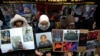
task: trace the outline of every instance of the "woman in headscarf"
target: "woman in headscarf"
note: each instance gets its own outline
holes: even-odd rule
[[[23,17],[17,14],[11,19],[10,23],[11,27],[11,28],[15,28],[22,27],[28,27],[30,25],[26,22],[28,21]]]
[[[49,17],[46,15],[44,14],[40,16],[39,21],[37,25],[37,32],[36,30],[37,33],[44,32],[48,32],[52,31],[51,22],[50,24]]]
[[[11,28],[15,28],[24,27],[30,27],[30,26],[27,22],[26,18],[25,18],[18,14],[16,14],[11,20],[10,22]],[[24,55],[25,56],[26,52],[27,53],[24,48],[21,48],[25,51],[17,51],[19,52],[14,54],[15,56],[15,54],[19,56],[23,56]]]

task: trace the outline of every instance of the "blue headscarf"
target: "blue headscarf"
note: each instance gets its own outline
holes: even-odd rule
[[[23,8],[27,7],[27,8],[31,9],[31,4],[23,4]]]

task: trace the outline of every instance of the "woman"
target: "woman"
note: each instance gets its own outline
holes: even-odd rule
[[[11,28],[15,28],[22,27],[29,27],[29,24],[28,24],[26,19],[23,17],[17,14],[13,17],[15,18],[12,18],[10,22]]]
[[[11,28],[15,28],[24,27],[30,27],[30,25],[28,24],[26,19],[18,14],[16,14],[11,20],[10,22]],[[21,48],[25,51],[17,51],[19,52],[14,54],[17,54],[19,56],[26,56],[29,54],[27,53],[31,51],[27,51],[23,48]],[[26,54],[27,55],[25,55],[25,54]]]
[[[34,32],[37,33],[50,32],[52,32],[53,26],[51,26],[56,24],[51,24],[51,23],[48,16],[44,14],[43,14],[41,15],[40,16],[39,21],[37,25],[37,30]],[[45,54],[45,52],[43,53],[40,51],[37,50],[39,49],[35,50],[35,54],[38,56],[41,56]],[[62,53],[56,52],[52,52],[52,55],[61,56]],[[50,52],[52,51],[51,49]],[[46,52],[48,52],[47,50]],[[59,53],[59,54],[58,55],[58,53]]]

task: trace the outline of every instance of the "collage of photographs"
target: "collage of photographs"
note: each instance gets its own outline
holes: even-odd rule
[[[55,51],[65,52],[70,51],[76,51],[78,46],[79,36],[79,32],[80,34],[79,30],[63,30],[53,29],[52,31],[53,37],[54,42],[53,40],[54,43],[53,46],[54,44],[53,49]]]
[[[100,47],[100,39],[97,39],[100,37],[99,33],[100,35],[100,30],[91,31],[84,29],[86,30],[79,29],[81,30],[69,29],[64,30],[66,29],[53,29],[52,32],[53,47],[53,51],[56,52],[71,52],[69,51],[73,52],[77,52],[79,50],[78,47],[86,47],[85,49],[83,48],[83,50],[87,51],[88,50],[96,49],[96,48]]]
[[[100,9],[100,8],[97,7],[100,7],[99,5],[83,4],[67,4],[69,5],[61,4],[57,4],[59,5],[54,4],[50,4],[32,3],[14,3],[6,4],[0,4],[0,15],[1,13],[0,20],[0,41],[0,51],[1,49],[0,53],[4,56],[7,56],[8,54],[12,56],[45,56],[47,52],[48,53],[52,56],[68,56],[67,52],[71,52],[72,55],[72,52],[75,56],[77,53],[77,56],[80,52],[84,53],[84,55],[82,56],[86,56],[85,54],[90,55],[92,52],[93,50],[93,53],[100,53],[100,52],[98,52],[100,49],[100,29],[100,23],[98,19],[99,15],[100,14],[97,14]],[[17,51],[18,49],[18,52],[13,52],[16,51]]]
[[[2,53],[5,53],[10,50],[15,51],[22,50],[23,48],[27,50],[31,49],[35,49],[35,46],[33,36],[32,27],[25,27],[27,28],[23,27],[25,28],[15,28],[11,29],[3,30],[0,31],[1,37],[1,41],[0,39],[1,44],[0,45]],[[31,45],[30,46],[30,44],[31,44]],[[7,48],[7,46],[8,46],[8,47]]]

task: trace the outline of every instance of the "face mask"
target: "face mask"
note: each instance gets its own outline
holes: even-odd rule
[[[48,25],[44,26],[40,24],[38,24],[38,27],[42,30],[47,30],[49,28],[50,24],[50,22]]]
[[[47,26],[42,26],[43,28],[47,28]]]
[[[41,24],[39,28],[42,30],[47,30],[48,28],[48,26],[43,26]]]

